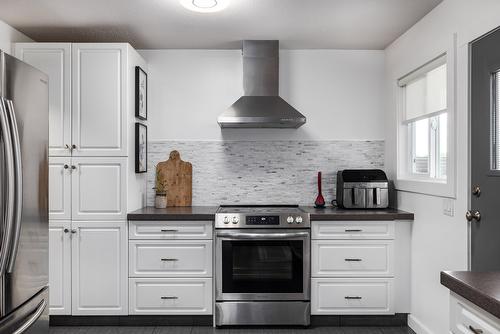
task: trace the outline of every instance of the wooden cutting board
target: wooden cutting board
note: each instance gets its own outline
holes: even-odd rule
[[[168,160],[157,164],[156,169],[157,175],[166,186],[167,192],[167,206],[172,207],[192,206],[192,167],[191,163],[182,160],[178,151],[175,150],[171,152]]]

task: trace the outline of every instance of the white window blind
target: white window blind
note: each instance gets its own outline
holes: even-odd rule
[[[405,93],[404,106],[405,112],[403,116],[403,123],[408,123],[433,116],[446,111],[447,105],[447,75],[446,58],[441,56],[398,80],[398,86],[405,88]]]

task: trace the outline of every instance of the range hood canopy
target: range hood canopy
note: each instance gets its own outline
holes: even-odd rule
[[[303,115],[279,96],[279,41],[275,40],[244,40],[243,45],[243,86],[245,95],[241,97],[230,107],[218,117],[218,123],[221,128],[297,128],[306,123],[306,117]]]

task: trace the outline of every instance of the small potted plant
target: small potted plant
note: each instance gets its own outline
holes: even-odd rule
[[[155,199],[155,207],[160,209],[162,208],[166,208],[167,206],[167,186],[165,180],[160,177],[158,172],[157,172],[155,183],[155,190],[156,194]]]

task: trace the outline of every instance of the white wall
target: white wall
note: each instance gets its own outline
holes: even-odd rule
[[[4,51],[10,54],[11,50],[12,43],[17,42],[29,42],[33,41],[30,38],[16,30],[4,22],[0,20],[0,50]]]
[[[226,130],[221,131],[216,121],[218,115],[239,98],[242,94],[242,59],[240,50],[142,50],[141,55],[148,61],[149,103],[149,141],[170,140],[334,140],[377,140],[384,139],[384,88],[381,84],[384,76],[384,51],[305,50],[280,51],[280,95],[307,117],[307,124],[297,130],[250,129]]]
[[[448,332],[448,290],[439,284],[439,274],[441,270],[467,270],[467,257],[468,226],[463,215],[467,209],[469,184],[468,179],[468,106],[467,94],[468,43],[479,36],[500,25],[500,2],[496,0],[446,0],[386,49],[386,86],[387,90],[386,139],[386,168],[392,178],[396,176],[396,140],[397,136],[396,111],[396,80],[405,74],[446,51],[456,32],[457,40],[456,105],[456,171],[457,193],[455,201],[455,217],[443,216],[443,199],[437,197],[407,192],[398,192],[399,208],[415,212],[415,219],[412,228],[411,300],[412,298],[410,325],[418,333],[430,333],[439,334]]]

